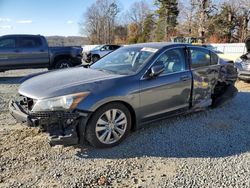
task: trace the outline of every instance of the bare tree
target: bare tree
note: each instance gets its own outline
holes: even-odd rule
[[[231,33],[231,37],[229,41],[230,42],[243,42],[247,36],[248,34],[249,27],[250,21],[250,1],[248,0],[240,0],[236,1],[232,0],[226,0],[223,4],[223,6],[227,6],[228,8],[228,17],[224,18],[226,20],[230,23],[232,23]]]
[[[242,42],[245,40],[248,34],[248,32],[250,21],[250,1],[248,0],[240,0],[240,3],[238,11],[238,18],[239,22],[238,27],[239,31],[238,32],[239,41]]]
[[[129,31],[128,34],[130,35],[132,34],[133,36],[128,37],[134,42],[138,41],[140,35],[142,34],[143,30],[143,25],[146,18],[150,11],[148,4],[143,0],[141,0],[141,1],[133,3],[130,8],[126,15],[129,23],[130,27],[128,27]],[[132,33],[135,32],[137,33]],[[134,39],[131,39],[132,38]]]
[[[88,36],[90,43],[97,43],[101,44],[106,43],[112,43],[115,39],[114,35],[116,20],[117,14],[119,13],[119,9],[118,4],[115,0],[96,0],[96,2],[89,7],[84,15],[85,19],[84,21],[80,23],[81,31],[81,33]]]
[[[180,35],[191,36],[197,36],[198,32],[197,27],[198,23],[196,14],[198,10],[196,0],[189,0],[188,4],[185,0],[180,0],[178,6],[181,13],[178,17],[178,23],[179,23],[178,27],[178,31]]]

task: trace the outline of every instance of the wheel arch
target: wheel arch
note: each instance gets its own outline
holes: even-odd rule
[[[72,56],[71,58],[71,55],[61,54],[62,55],[58,55],[53,58],[52,62],[52,66],[56,66],[54,65],[59,61],[64,59],[71,60]]]
[[[131,115],[131,121],[132,119],[131,125],[131,129],[132,131],[136,130],[137,124],[137,120],[136,113],[133,107],[132,106],[132,105],[125,101],[121,100],[115,100],[111,101],[103,103],[96,107],[95,108],[93,111],[92,116],[94,112],[104,106],[109,104],[116,103],[120,103],[127,107]],[[91,115],[88,119],[89,120],[85,123],[87,124],[91,117]]]

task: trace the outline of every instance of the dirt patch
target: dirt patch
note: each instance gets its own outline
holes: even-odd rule
[[[250,89],[250,83],[242,81],[237,81],[236,84],[236,88],[237,86],[238,90],[245,90],[249,91]]]

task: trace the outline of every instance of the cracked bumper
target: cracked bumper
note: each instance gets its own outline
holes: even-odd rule
[[[16,122],[23,123],[27,123],[28,126],[32,127],[39,126],[38,119],[27,114],[23,109],[18,103],[19,102],[16,102],[12,100],[9,103],[9,108],[10,114],[18,121]]]
[[[9,110],[11,115],[20,123],[26,123],[27,126],[32,127],[39,127],[49,133],[49,138],[51,146],[52,145],[73,145],[78,144],[79,140],[78,138],[79,136],[77,133],[77,126],[81,120],[83,123],[82,119],[87,119],[87,118],[89,114],[88,113],[78,112],[47,112],[30,114],[26,112],[22,106],[18,102],[11,100],[9,103]]]

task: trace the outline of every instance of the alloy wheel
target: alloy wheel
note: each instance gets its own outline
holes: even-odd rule
[[[127,118],[125,114],[125,113],[118,109],[112,109],[108,110],[101,115],[96,124],[96,129],[95,127],[96,135],[97,137],[100,142],[106,144],[111,144],[115,143],[120,140],[121,137],[125,134],[127,127]]]

